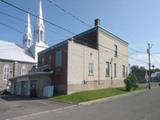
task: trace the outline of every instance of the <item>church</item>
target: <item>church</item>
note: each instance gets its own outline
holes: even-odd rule
[[[9,78],[11,78],[27,74],[31,71],[35,69],[36,69],[37,65],[38,57],[38,53],[43,50],[47,48],[48,48],[48,44],[47,44],[44,36],[45,28],[43,19],[42,4],[41,0],[39,0],[38,8],[38,12],[36,20],[36,23],[34,27],[34,36],[33,38],[32,33],[30,19],[30,15],[28,12],[26,22],[24,35],[23,36],[23,44],[18,44],[11,42],[3,40],[0,40],[0,83],[0,91],[5,90],[3,89],[8,89],[10,85]]]

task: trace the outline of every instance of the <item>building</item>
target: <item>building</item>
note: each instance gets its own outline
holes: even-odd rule
[[[25,31],[23,37],[23,44],[21,45],[14,43],[6,41],[0,40],[0,82],[0,91],[5,89],[9,87],[10,85],[9,81],[7,80],[10,78],[23,75],[28,74],[28,72],[35,68],[37,64],[38,53],[48,47],[47,43],[45,42],[44,35],[44,27],[42,9],[42,5],[41,0],[39,0],[39,4],[38,13],[37,19],[34,31],[34,41],[32,41],[32,35],[30,19],[30,15],[28,12],[27,16],[25,28]]]
[[[38,67],[37,72],[28,74],[27,77],[31,77],[34,76],[34,79],[39,83],[35,86],[39,96],[43,96],[42,92],[44,88],[51,85],[54,86],[54,92],[59,93],[68,94],[80,91],[106,88],[115,87],[119,87],[124,86],[123,80],[126,78],[128,70],[128,43],[116,36],[106,30],[100,26],[100,20],[96,18],[95,23],[95,27],[88,30],[58,44],[52,46],[42,51],[38,55]],[[23,81],[27,81],[29,85],[33,78],[29,78],[25,79],[26,76],[22,76],[11,80],[13,86],[20,78],[22,82]],[[40,84],[42,81],[48,82],[42,87]],[[38,76],[48,77],[43,79],[35,76],[38,74]],[[27,87],[28,92],[31,90]],[[44,75],[41,74],[46,74]]]
[[[151,82],[160,82],[160,72],[155,72],[151,74]]]

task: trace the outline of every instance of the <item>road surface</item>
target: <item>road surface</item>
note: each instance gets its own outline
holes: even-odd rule
[[[73,107],[67,109],[54,111],[50,111],[43,113],[27,116],[16,118],[16,120],[62,120],[160,120],[160,87],[153,89],[149,91],[150,90],[144,91],[146,92],[135,93],[131,95],[125,96],[120,97],[106,100],[106,101],[90,104]]]

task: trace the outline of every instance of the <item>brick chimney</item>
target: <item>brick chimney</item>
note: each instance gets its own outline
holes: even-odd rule
[[[95,19],[95,27],[100,25],[100,19],[96,18],[98,19]]]

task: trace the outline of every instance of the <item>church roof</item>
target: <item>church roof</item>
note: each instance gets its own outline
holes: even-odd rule
[[[32,63],[36,63],[35,59],[31,56],[31,54],[26,47],[25,47],[21,45],[19,45],[15,43],[6,41],[0,40],[0,59],[6,60],[17,61]]]

